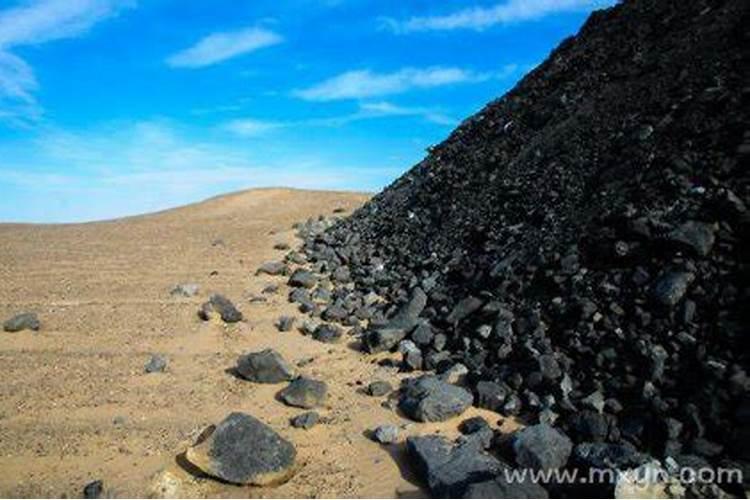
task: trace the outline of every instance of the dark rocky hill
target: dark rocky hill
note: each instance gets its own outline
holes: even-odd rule
[[[552,420],[577,443],[595,441],[631,444],[656,457],[696,457],[714,464],[750,462],[750,409],[748,367],[750,324],[750,182],[750,3],[744,0],[631,0],[592,15],[578,35],[566,40],[511,91],[467,120],[423,160],[357,212],[324,233],[307,231],[306,253],[318,270],[352,276],[357,291],[337,290],[333,298],[352,313],[366,293],[377,292],[392,304],[377,311],[364,334],[365,345],[374,350],[396,346],[378,344],[391,315],[412,297],[428,296],[418,321],[403,325],[399,340],[412,338],[419,347],[422,366],[440,372],[460,362],[467,367],[477,403],[530,420]],[[487,387],[499,392],[490,404],[485,401]]]

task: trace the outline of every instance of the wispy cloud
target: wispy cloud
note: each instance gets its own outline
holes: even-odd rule
[[[283,37],[275,32],[264,28],[254,27],[237,31],[213,33],[201,39],[194,45],[171,56],[167,60],[167,64],[173,67],[188,68],[198,68],[216,64],[223,61],[267,47],[279,44],[283,41]]]
[[[355,122],[393,117],[415,117],[437,125],[452,126],[458,125],[458,121],[437,108],[425,107],[401,106],[385,101],[363,102],[358,104],[358,109],[351,113],[331,117],[313,118],[302,120],[276,121],[268,121],[251,118],[241,118],[224,123],[221,128],[241,137],[256,137],[263,136],[273,131],[282,129],[306,127],[340,127]]]
[[[0,119],[15,126],[27,126],[37,121],[44,111],[33,95],[38,86],[33,70],[24,60],[11,52],[14,47],[36,45],[56,40],[76,37],[84,34],[100,21],[115,16],[123,10],[135,6],[134,0],[39,0],[24,2],[15,7],[0,11]]]
[[[471,7],[443,15],[429,16],[417,16],[404,20],[399,20],[391,18],[381,18],[383,26],[398,34],[417,32],[455,30],[461,29],[482,30],[498,25],[504,25],[539,19],[548,15],[574,11],[586,11],[615,4],[616,0],[509,0],[505,2],[489,7]]]
[[[299,98],[311,101],[327,101],[351,99],[362,99],[402,93],[414,89],[422,89],[455,84],[485,81],[489,79],[494,75],[453,67],[430,67],[428,68],[404,68],[398,71],[390,73],[378,73],[368,70],[360,70],[348,71],[314,85],[308,88],[294,91],[293,95]]]

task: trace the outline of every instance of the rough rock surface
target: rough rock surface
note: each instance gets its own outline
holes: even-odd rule
[[[449,384],[433,375],[425,375],[418,378],[405,380],[403,384],[401,398],[398,406],[411,418],[418,421],[427,422],[443,421],[461,414],[472,404],[473,399],[471,393],[460,387]]]
[[[237,361],[236,372],[245,379],[253,382],[274,384],[291,380],[294,376],[294,370],[283,358],[279,353],[271,349],[267,349],[259,352],[250,353],[240,356]]]
[[[296,453],[295,447],[262,422],[247,414],[236,412],[229,415],[213,429],[205,439],[187,450],[186,457],[189,462],[211,476],[236,484],[266,485],[280,483],[292,476]]]
[[[324,382],[304,377],[299,377],[291,382],[287,387],[280,391],[278,395],[279,399],[288,405],[306,409],[311,409],[323,405],[327,397],[327,386]]]

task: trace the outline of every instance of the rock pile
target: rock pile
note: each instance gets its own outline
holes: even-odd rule
[[[741,0],[652,1],[628,0],[608,10],[594,13],[577,36],[565,41],[511,91],[463,123],[415,167],[347,219],[334,224],[318,218],[297,227],[305,245],[287,257],[289,264],[308,264],[292,273],[290,298],[304,312],[353,329],[367,352],[401,351],[405,369],[423,368],[445,375],[461,364],[475,405],[540,422],[542,437],[521,435],[515,443],[554,438],[556,455],[552,461],[518,443],[517,452],[532,464],[577,465],[616,461],[627,467],[643,464],[642,455],[684,464],[749,466],[750,458],[750,390],[748,337],[750,289],[750,172],[750,89],[746,78],[750,64],[750,4]],[[405,388],[408,409],[418,409],[427,392],[418,385]],[[489,473],[487,483],[476,491],[501,491]],[[449,486],[437,485],[432,493],[461,494]]]

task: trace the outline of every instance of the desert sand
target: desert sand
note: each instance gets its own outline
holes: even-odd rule
[[[363,395],[360,388],[377,379],[390,381],[395,387],[406,374],[376,364],[380,358],[360,353],[352,337],[338,345],[322,344],[295,331],[280,334],[273,324],[284,313],[302,318],[288,302],[285,277],[255,276],[255,269],[265,261],[283,258],[285,252],[273,248],[279,241],[297,245],[292,224],[343,207],[347,214],[367,200],[367,194],[266,189],[246,191],[165,212],[104,222],[63,225],[0,225],[0,316],[2,320],[21,312],[37,312],[43,325],[39,332],[1,333],[0,352],[0,496],[39,497],[81,496],[84,484],[101,478],[107,497],[177,496],[184,497],[418,497],[426,495],[404,459],[403,442],[385,447],[367,438],[367,430],[386,422],[404,426],[403,436],[435,432],[454,436],[462,419],[481,414],[497,426],[498,415],[472,408],[461,417],[439,424],[417,424],[382,406],[384,399]],[[180,456],[208,424],[217,423],[231,411],[244,411],[259,418],[297,446],[299,471],[284,485],[262,488],[232,486],[189,473]],[[309,430],[291,428],[288,419],[304,411],[285,406],[273,397],[284,385],[260,385],[237,379],[228,371],[241,353],[273,347],[292,363],[313,359],[298,372],[327,381],[330,394],[327,407],[319,411],[325,422]],[[246,320],[233,326],[200,321],[195,312],[212,292],[224,293],[244,314]],[[169,295],[174,284],[194,282],[202,287],[197,297],[179,298]],[[143,367],[153,353],[163,354],[169,362],[166,372],[146,374]],[[278,294],[261,295],[267,284],[281,284]],[[265,295],[266,303],[251,300]]]

